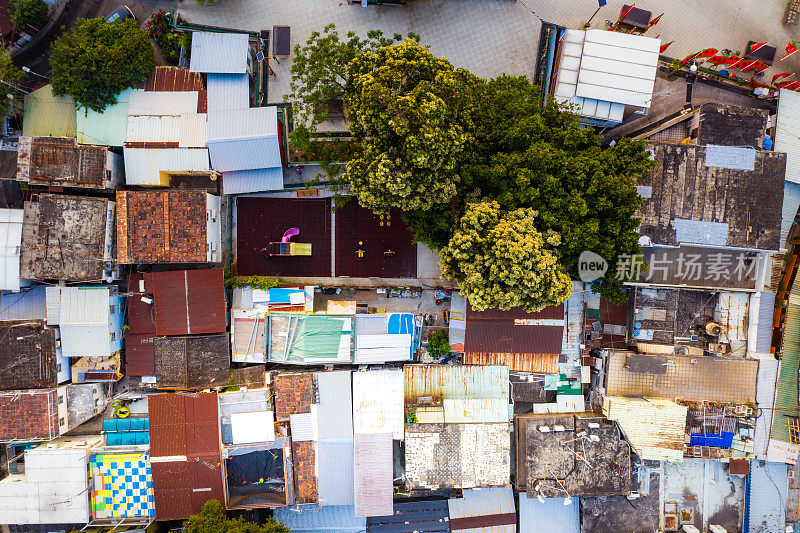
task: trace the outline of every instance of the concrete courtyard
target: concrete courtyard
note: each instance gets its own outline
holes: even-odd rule
[[[536,62],[541,20],[569,27],[582,27],[598,6],[594,0],[418,0],[409,6],[355,6],[339,0],[280,1],[276,0],[222,0],[220,6],[202,7],[188,0],[178,7],[181,17],[192,23],[254,31],[269,29],[274,25],[290,25],[292,45],[305,42],[313,30],[320,30],[329,23],[334,23],[341,34],[352,31],[364,36],[369,29],[380,29],[386,34],[416,32],[434,54],[448,58],[455,66],[465,68],[482,77],[493,77],[503,73],[532,76]],[[777,48],[776,59],[783,53],[786,43],[800,33],[796,26],[785,26],[782,22],[787,2],[748,0],[730,2],[723,0],[660,2],[656,0],[636,1],[636,7],[652,11],[654,17],[664,11],[664,17],[645,35],[661,38],[663,43],[675,41],[664,54],[674,57],[682,57],[708,47],[743,51],[748,40],[765,41],[772,35],[771,44]],[[291,57],[269,63],[276,75],[270,78],[268,101],[272,103],[282,102],[289,88]],[[606,28],[605,21],[616,19],[623,4],[622,0],[610,0],[592,20],[592,28]],[[800,65],[800,53],[774,66],[768,73],[792,70]]]

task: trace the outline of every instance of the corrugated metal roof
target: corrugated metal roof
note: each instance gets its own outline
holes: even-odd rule
[[[0,209],[0,290],[9,290],[18,291],[20,287],[20,256],[22,236],[23,209]]]
[[[775,304],[775,294],[768,291],[763,291],[760,293],[759,306],[756,311],[758,316],[757,321],[755,349],[756,353],[763,354],[770,354],[772,339],[772,322]]]
[[[207,115],[204,113],[193,113],[191,114],[183,114],[180,118],[180,128],[179,147],[206,147],[206,129]]]
[[[45,286],[39,285],[16,292],[4,292],[0,293],[0,321],[45,319],[47,318]]]
[[[243,73],[241,74],[208,74],[207,77],[208,102],[207,103],[209,112],[248,108],[250,105],[250,99],[249,76]]]
[[[774,151],[787,153],[785,180],[800,184],[800,93],[781,88],[779,94],[775,133]]]
[[[162,393],[148,397],[148,413],[150,421],[150,446],[156,513],[157,520],[171,520],[187,518],[191,514],[199,511],[205,502],[212,499],[223,501],[222,477],[219,450],[218,406],[216,393],[184,394],[170,394]],[[159,457],[185,456],[185,459],[158,461]]]
[[[105,146],[123,146],[125,139],[130,97],[132,89],[127,89],[117,95],[117,103],[107,107],[101,114],[86,108],[80,108],[75,111],[76,116],[77,142],[81,144],[87,144]]]
[[[165,143],[172,142],[177,144],[180,138],[181,120],[181,115],[132,115],[128,117],[125,141],[127,143],[159,142]]]
[[[800,207],[800,184],[791,182],[787,180],[784,185],[784,192],[781,227],[781,235],[780,240],[781,248],[784,248],[790,231],[795,218]],[[787,160],[788,163],[788,155]]]
[[[192,32],[192,41],[190,71],[204,73],[246,73],[249,45],[249,38],[248,34],[238,33],[198,32]]]
[[[511,487],[497,488],[480,488],[463,490],[463,498],[450,498],[448,502],[451,530],[466,533],[516,533],[516,520],[514,496]]]
[[[209,151],[214,169],[222,172],[277,167],[281,166],[281,160],[278,133],[277,108],[272,106],[257,108],[251,108],[209,113],[207,131]]]
[[[206,334],[223,332],[227,330],[225,300],[222,268],[181,271],[173,271],[149,273],[145,275],[145,291],[153,296],[156,333],[162,335]]]
[[[778,373],[779,361],[772,358],[761,358],[759,362],[757,377],[756,392],[756,403],[762,411],[762,416],[756,418],[754,444],[754,452],[759,459],[766,459],[773,411]]]
[[[353,505],[326,505],[309,504],[305,505],[296,505],[292,507],[281,507],[274,510],[274,514],[279,522],[288,527],[295,533],[361,533],[366,532],[366,517],[355,517],[355,510]]]
[[[661,41],[653,38],[595,29],[588,29],[585,36],[578,73],[576,91],[577,96],[647,108],[650,106],[654,85]]]
[[[129,116],[140,115],[177,115],[197,113],[198,109],[198,101],[199,95],[198,91],[172,92],[148,91],[134,89],[131,93],[129,103],[128,112]]]
[[[76,137],[76,107],[73,99],[68,96],[55,96],[52,91],[52,86],[49,84],[26,95],[24,99],[23,130],[23,135],[32,136]]]
[[[210,171],[208,152],[207,148],[180,148],[164,149],[130,148],[124,148],[125,176],[127,185],[137,185],[141,186],[154,185],[167,185],[168,183],[160,173],[165,172],[206,172]]]
[[[315,372],[319,402],[313,406],[317,414],[318,436],[319,440],[332,439],[352,439],[353,431],[351,380],[352,373],[348,371],[334,371],[332,372]]]
[[[403,396],[404,382],[402,370],[378,370],[377,371],[355,372],[353,376],[353,418],[354,434],[368,434],[389,433],[393,435],[395,439],[403,439],[404,433],[404,401]]]
[[[354,505],[354,464],[353,459],[354,455],[352,438],[352,434],[349,441],[328,441],[320,440],[317,444],[317,469],[318,499],[325,505]]]
[[[405,402],[414,402],[417,397],[431,396],[435,399],[452,398],[465,398],[504,399],[508,404],[509,370],[507,366],[463,366],[441,365],[406,365],[403,369],[405,381]]]
[[[528,372],[540,374],[556,374],[559,372],[558,363],[559,357],[558,353],[550,354],[526,353],[492,353],[466,352],[464,356],[464,364],[469,365],[507,365],[512,371]]]
[[[61,333],[61,342],[64,357],[102,357],[111,355],[110,324],[110,290],[106,287],[46,287],[48,315],[48,324],[59,325]]]
[[[545,498],[544,504],[534,497],[528,498],[525,493],[519,493],[519,533],[580,533],[580,519],[579,504],[574,497],[572,505],[565,506],[563,498]]]
[[[617,422],[631,446],[642,459],[651,460],[682,461],[686,424],[687,408],[670,400],[655,398],[649,399],[606,396],[603,401],[603,412],[606,417]]]
[[[60,293],[60,308],[59,321],[60,325],[99,325],[108,326],[109,318],[109,307],[110,289],[106,287],[48,287],[47,295],[55,297]]]
[[[354,484],[355,516],[383,516],[393,514],[393,448],[392,435],[388,433],[363,435],[355,434],[354,439]]]
[[[203,81],[201,76],[184,68],[169,66],[157,66],[153,74],[147,80],[136,85],[135,88],[147,91],[199,91],[203,89]]]
[[[223,194],[231,195],[260,192],[279,191],[284,189],[283,168],[280,167],[223,172],[222,178]]]
[[[793,290],[787,308],[784,324],[784,333],[778,379],[770,438],[789,443],[790,439],[788,424],[789,418],[797,415],[800,410],[798,403],[798,371],[800,367],[800,306],[790,302],[797,291]],[[794,287],[800,288],[796,283]]]
[[[450,531],[447,500],[424,500],[426,501],[399,502],[394,504],[394,513],[388,516],[372,517],[368,518],[368,529],[370,533],[446,533]]]

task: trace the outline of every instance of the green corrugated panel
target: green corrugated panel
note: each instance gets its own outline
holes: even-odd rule
[[[101,113],[82,108],[74,112],[76,123],[77,139],[78,143],[103,146],[123,146],[125,140],[130,97],[133,89],[129,89],[117,94],[117,104],[108,107]]]
[[[788,304],[784,328],[784,334],[779,378],[777,386],[774,417],[771,438],[786,442],[790,441],[789,431],[787,423],[787,416],[793,416],[798,414],[798,370],[800,366],[800,306],[793,304]]]
[[[336,359],[338,355],[341,336],[350,332],[342,332],[342,319],[319,315],[312,315],[301,318],[297,329],[297,333],[291,345],[291,352],[288,360],[311,361],[318,359]]]
[[[76,137],[76,107],[73,99],[68,96],[54,96],[51,85],[47,85],[26,95],[24,100],[23,135],[32,136]]]

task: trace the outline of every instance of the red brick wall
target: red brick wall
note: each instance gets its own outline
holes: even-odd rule
[[[317,485],[315,466],[315,453],[313,441],[292,442],[294,484],[297,503],[316,503],[318,500]]]

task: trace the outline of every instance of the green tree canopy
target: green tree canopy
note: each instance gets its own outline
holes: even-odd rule
[[[192,515],[184,524],[187,533],[289,533],[290,530],[277,521],[272,516],[266,524],[262,525],[244,521],[240,518],[232,519],[227,518],[224,509],[218,500],[210,500],[203,505],[200,513]]]
[[[51,80],[54,94],[70,94],[78,104],[96,111],[103,111],[106,106],[115,104],[118,93],[148,78],[155,69],[154,50],[145,31],[141,30],[132,18],[110,23],[100,18],[80,20],[72,30],[64,34],[53,43],[50,63],[52,70]]]
[[[576,279],[578,256],[585,250],[595,251],[613,264],[619,254],[638,253],[638,223],[635,213],[641,204],[635,186],[654,166],[642,143],[623,139],[613,147],[601,147],[599,135],[591,128],[581,128],[578,117],[567,109],[552,102],[544,106],[539,105],[538,90],[526,78],[503,76],[483,83],[476,98],[479,103],[475,119],[477,143],[475,157],[466,164],[459,187],[458,201],[424,212],[418,211],[405,213],[417,239],[435,248],[441,248],[447,244],[468,201],[478,195],[493,199],[505,212],[529,207],[538,213],[536,228],[543,232],[553,231],[561,236],[557,250],[566,272]],[[612,269],[595,287],[605,296],[615,301],[623,299]]]
[[[506,310],[518,306],[529,312],[536,312],[550,305],[555,305],[566,300],[571,292],[571,280],[560,264],[556,249],[561,240],[553,230],[542,234],[536,227],[537,214],[532,208],[522,208],[504,213],[496,201],[484,201],[469,204],[448,244],[441,251],[440,264],[443,276],[456,281],[473,308],[479,311],[495,307]]]
[[[11,20],[16,27],[27,32],[36,31],[40,30],[48,18],[49,8],[47,4],[42,0],[11,0]]]
[[[456,195],[461,161],[475,143],[471,133],[474,110],[472,95],[479,79],[466,70],[456,69],[445,59],[436,57],[411,38],[402,43],[358,55],[349,64],[349,82],[346,89],[351,133],[357,145],[355,156],[348,163],[343,180],[350,184],[361,205],[377,212],[385,212],[394,207],[410,210],[423,210],[448,202]]]
[[[21,103],[21,92],[13,87],[17,85],[24,76],[23,72],[14,65],[7,51],[3,50],[0,54],[0,79],[4,83],[0,83],[0,120],[12,114],[16,103]]]
[[[337,100],[344,100],[348,78],[348,64],[359,54],[388,46],[403,39],[399,33],[390,38],[386,37],[378,30],[369,31],[366,38],[362,39],[352,31],[348,32],[345,39],[341,39],[332,22],[324,28],[322,33],[314,31],[304,45],[295,44],[291,70],[292,78],[290,85],[291,93],[284,97],[292,103],[294,127],[293,133],[296,140],[302,140],[314,131],[315,126],[325,121],[329,113],[329,105]]]

